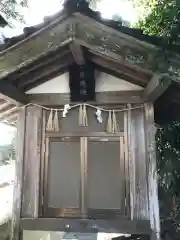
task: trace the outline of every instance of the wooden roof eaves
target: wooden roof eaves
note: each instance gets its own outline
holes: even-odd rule
[[[114,36],[124,41],[125,44],[130,43],[138,49],[140,49],[139,50],[143,48],[146,50],[153,50],[157,51],[161,49],[157,46],[147,42],[143,41],[140,40],[134,37],[121,32],[114,29],[99,22],[94,19],[90,18],[90,17],[83,14],[79,12],[77,12],[73,14],[76,18],[76,21],[79,23],[83,23],[86,27],[93,28],[99,30],[104,31],[108,33],[108,35]]]
[[[0,78],[5,78],[9,74],[35,61],[41,57],[46,55],[64,46],[68,45],[68,43],[72,42],[71,32],[72,20],[73,19],[69,18],[64,20],[62,24],[58,25],[59,21],[54,24],[47,25],[49,26],[45,28],[40,31],[36,32],[29,37],[13,46],[0,53]],[[55,27],[51,27],[51,25],[54,26]]]
[[[147,49],[144,48],[146,44],[140,41],[125,34],[123,34],[94,20],[79,13],[74,13],[72,16],[68,17],[64,15],[54,21],[47,26],[41,29],[28,37],[22,41],[16,44],[4,51],[0,53],[0,70],[1,68],[0,75],[1,78],[8,75],[11,72],[17,69],[29,64],[39,58],[39,57],[70,43],[74,40],[82,41],[85,46],[89,40],[90,42],[89,46],[93,44],[93,38],[99,39],[99,45],[95,47],[97,51],[106,45],[112,45],[110,49],[105,49],[105,51],[101,51],[104,55],[107,51],[113,55],[113,58],[118,59],[123,58],[128,63],[132,63],[132,60],[127,58],[131,55],[131,48],[133,45],[136,51],[135,55],[139,54],[140,57],[144,58],[142,54],[145,50],[147,56]],[[143,68],[148,67],[146,63],[149,61],[146,55],[147,61],[142,60],[134,61],[133,60],[133,64],[138,64],[139,61]],[[118,52],[120,47],[124,49],[126,45],[126,49],[125,56],[121,56],[121,52]],[[157,52],[156,46],[153,51],[151,48],[151,55]],[[95,34],[92,36],[93,32]],[[86,37],[89,35],[91,37]]]
[[[41,29],[22,41],[0,53],[0,76],[0,80],[5,78],[11,73],[26,66],[44,56],[56,50],[75,42],[85,47],[87,47],[91,50],[103,55],[107,60],[110,56],[114,61],[118,61],[119,64],[123,63],[132,68],[135,68],[147,72],[152,72],[158,69],[159,72],[164,71],[168,72],[168,70],[174,67],[176,70],[176,66],[171,67],[171,63],[167,63],[163,54],[159,52],[160,49],[156,46],[139,40],[126,34],[122,33],[103,24],[98,22],[95,20],[80,13],[75,13],[71,16],[63,15],[52,22],[47,26]],[[180,78],[180,73],[178,76],[175,72],[175,78]],[[164,66],[162,70],[162,66],[158,66],[159,63]]]

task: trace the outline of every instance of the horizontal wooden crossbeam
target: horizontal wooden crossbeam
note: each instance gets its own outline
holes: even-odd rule
[[[151,232],[150,225],[150,221],[146,220],[135,220],[133,221],[125,219],[110,220],[103,220],[99,219],[95,220],[91,219],[69,219],[47,218],[31,219],[26,218],[20,220],[20,224],[21,230],[26,230],[51,231],[55,231],[76,232],[86,232],[88,233],[101,231],[108,232],[120,233],[129,234],[150,234]]]
[[[143,103],[144,101],[144,99],[142,97],[142,92],[141,90],[139,91],[128,91],[108,92],[100,92],[96,93],[96,99],[95,104],[117,104],[136,103]],[[54,93],[52,94],[29,94],[29,98],[31,102],[39,104],[48,106],[57,105],[62,105],[66,104],[70,102],[70,94],[68,93],[64,93],[60,94],[58,93]]]

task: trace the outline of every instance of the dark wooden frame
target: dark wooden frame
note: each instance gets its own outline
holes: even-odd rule
[[[41,212],[42,212],[42,217],[57,217],[55,218],[64,217],[92,219],[114,219],[118,217],[124,218],[128,218],[128,205],[124,208],[126,200],[125,199],[125,191],[124,187],[125,181],[120,185],[122,197],[120,204],[120,210],[116,210],[110,209],[106,210],[102,209],[91,209],[87,207],[87,183],[88,185],[87,178],[88,180],[87,173],[87,144],[88,138],[91,138],[90,141],[98,141],[98,138],[103,138],[107,137],[111,139],[110,141],[119,141],[120,159],[120,167],[124,167],[123,160],[124,162],[124,133],[122,132],[115,134],[111,134],[98,132],[92,133],[72,133],[63,133],[47,132],[45,135],[45,148],[46,150],[44,162],[44,174],[42,172],[42,177],[41,182],[43,182],[44,193],[41,197],[43,204]],[[81,179],[80,190],[80,200],[79,204],[80,208],[77,209],[75,208],[60,209],[56,208],[48,207],[48,195],[47,197],[48,189],[48,172],[49,152],[49,141],[61,141],[61,138],[66,138],[71,141],[75,141],[79,140],[80,144]],[[121,174],[125,174],[121,168]]]

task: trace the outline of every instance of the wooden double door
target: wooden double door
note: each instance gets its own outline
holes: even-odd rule
[[[43,216],[50,217],[62,217],[99,218],[116,218],[119,216],[126,215],[127,210],[126,203],[125,176],[124,140],[123,134],[118,136],[90,136],[86,137],[78,136],[68,137],[70,136],[50,137],[46,137],[46,152],[44,170],[44,179],[43,210]]]

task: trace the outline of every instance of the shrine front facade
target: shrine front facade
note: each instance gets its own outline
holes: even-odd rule
[[[110,233],[145,235],[154,240],[160,239],[160,227],[156,165],[155,130],[155,121],[159,124],[168,120],[169,112],[174,119],[177,113],[171,105],[178,102],[179,76],[178,63],[179,55],[172,50],[165,54],[161,48],[161,39],[144,35],[137,29],[130,29],[115,21],[101,19],[98,12],[92,11],[87,4],[72,5],[67,1],[62,12],[48,18],[40,25],[25,29],[23,35],[10,39],[1,47],[0,74],[0,118],[11,124],[16,124],[18,130],[17,145],[16,176],[14,194],[14,202],[11,233],[11,239],[15,240],[44,239],[69,239],[62,234],[80,233],[78,239],[96,239],[99,232]]]

